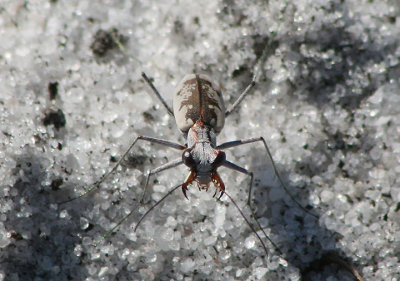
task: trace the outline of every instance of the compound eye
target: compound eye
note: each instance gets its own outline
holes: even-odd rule
[[[191,152],[191,149],[187,149],[183,152],[182,157],[183,163],[187,166],[191,168],[195,166],[196,163],[195,162],[190,152]]]
[[[222,165],[226,160],[226,156],[225,152],[221,151],[218,151],[218,153],[216,159],[215,159],[213,164],[214,168],[216,168]]]

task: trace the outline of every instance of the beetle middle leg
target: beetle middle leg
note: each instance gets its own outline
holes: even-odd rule
[[[317,216],[306,209],[299,203],[289,191],[289,190],[286,185],[283,181],[276,167],[276,166],[269,149],[264,138],[262,137],[257,137],[255,138],[251,138],[226,142],[222,144],[217,146],[217,149],[221,149],[221,150],[238,146],[251,143],[258,142],[262,142],[266,150],[269,159],[272,165],[274,172],[275,176],[277,177],[280,184],[283,189],[288,195],[295,204],[301,209],[315,218],[318,219],[318,216]],[[248,199],[250,204],[251,197],[252,191],[252,185],[249,190],[249,194]]]
[[[186,149],[186,146],[179,144],[175,142],[165,140],[152,137],[144,136],[138,136],[121,158],[112,170],[107,174],[106,173],[106,177],[110,174],[114,172],[117,168],[133,147],[138,140],[142,140],[147,141],[152,143],[156,143],[167,147],[179,150],[183,150]],[[147,175],[146,182],[140,202],[143,203],[146,190],[149,182],[150,176],[159,172],[178,166],[182,164],[183,163],[181,159],[178,159],[171,161],[159,167],[149,171]],[[101,181],[102,182],[105,178],[102,178]]]
[[[114,173],[128,154],[139,140],[147,141],[148,142],[155,143],[168,147],[179,150],[183,150],[186,149],[186,146],[170,141],[165,140],[146,136],[138,136],[132,143],[114,167],[108,172],[103,175],[99,180],[94,183],[86,190],[81,194],[77,196],[64,201],[59,203],[60,204],[64,204],[75,200],[84,196],[98,188],[99,188],[100,184],[106,180],[110,175]],[[174,166],[170,166],[173,167],[178,166],[176,165]],[[164,170],[168,168],[164,168],[163,170]],[[169,163],[165,164],[166,165]]]
[[[179,166],[179,165],[183,164],[183,161],[181,157],[180,158],[173,160],[158,167],[149,171],[146,178],[146,181],[142,196],[140,202],[143,203],[144,201],[145,194],[149,183],[150,176],[154,175],[162,171]]]
[[[87,194],[100,186],[101,183],[106,179],[113,173],[114,173],[119,166],[132,149],[137,142],[137,141],[141,140],[153,143],[156,143],[161,145],[179,150],[183,150],[187,147],[177,143],[161,139],[145,136],[138,136],[132,143],[111,171],[102,176],[102,178],[93,185],[93,186],[77,197],[64,202],[71,201],[81,197]],[[143,201],[148,184],[150,176],[159,172],[181,165],[183,162],[181,158],[179,158],[164,164],[157,168],[153,169],[149,171],[147,176],[145,188],[144,188],[142,197],[140,202],[143,203]],[[96,246],[105,239],[118,227],[135,212],[136,212],[136,208],[132,210],[119,221],[118,221],[116,225],[107,231],[101,238],[98,242],[94,243],[94,246]]]

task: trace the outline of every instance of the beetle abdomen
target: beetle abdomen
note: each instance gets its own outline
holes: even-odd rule
[[[190,74],[185,76],[179,84],[177,90],[175,91],[173,103],[174,116],[178,127],[182,132],[187,133],[189,129],[193,126],[195,122],[201,120],[204,124],[213,128],[215,133],[219,133],[223,129],[225,118],[225,108],[220,89],[207,75]]]

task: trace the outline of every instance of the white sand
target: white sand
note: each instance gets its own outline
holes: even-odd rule
[[[262,1],[96,1],[2,0],[0,7],[0,280],[307,280],[355,280],[344,268],[328,261],[326,253],[330,250],[353,263],[366,280],[397,280],[400,273],[399,179],[400,139],[400,6],[398,1],[337,0]],[[249,137],[265,137],[284,180],[297,200],[321,218],[317,221],[302,212],[279,186],[261,144],[248,145],[228,151],[228,159],[254,171],[256,176],[255,199],[262,226],[283,253],[282,258],[266,239],[270,254],[267,259],[259,242],[225,195],[220,202],[212,198],[214,188],[206,192],[191,187],[188,202],[179,190],[148,216],[135,234],[133,229],[141,215],[171,188],[185,179],[188,171],[183,167],[164,172],[152,179],[146,206],[136,209],[143,190],[145,171],[179,157],[180,152],[140,142],[134,150],[135,163],[123,167],[96,192],[64,205],[56,203],[78,195],[110,169],[136,136],[141,134],[185,143],[175,124],[141,78],[140,73],[145,71],[170,103],[175,86],[186,73],[197,72],[208,74],[221,84],[227,105],[231,104],[249,82],[256,60],[263,48],[269,48],[258,86],[246,99],[239,110],[231,115],[219,137],[219,142]],[[96,58],[90,47],[97,30],[115,28],[128,39],[123,51],[115,49],[102,59]],[[221,168],[227,190],[249,216],[246,206],[248,177]],[[118,230],[95,248],[91,245],[132,209],[136,211]],[[58,82],[58,95],[51,101],[48,86],[50,82]],[[58,111],[59,130],[53,125],[49,110]]]

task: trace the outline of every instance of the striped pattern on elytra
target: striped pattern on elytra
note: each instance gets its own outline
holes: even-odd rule
[[[194,124],[198,120],[200,116],[204,122],[212,127],[217,135],[222,129],[225,122],[225,108],[220,88],[214,83],[211,80],[208,76],[200,74],[200,75],[190,74],[185,76],[179,84],[175,92],[173,100],[173,107],[174,115],[177,125],[181,132],[186,133]]]

